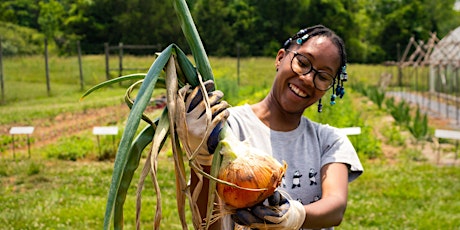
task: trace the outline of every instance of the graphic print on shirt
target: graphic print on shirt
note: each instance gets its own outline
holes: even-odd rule
[[[292,189],[296,188],[297,187],[301,187],[300,181],[300,177],[302,177],[302,173],[301,175],[300,173],[297,169],[294,173],[293,178]]]
[[[315,196],[313,201],[312,201],[309,203],[313,203],[319,200],[320,200],[321,197],[318,195],[316,196]]]
[[[317,185],[316,178],[317,173],[314,168],[312,168],[309,170],[309,174],[310,186],[315,185]]]
[[[299,199],[301,198],[295,199],[303,205],[303,203],[301,199]]]

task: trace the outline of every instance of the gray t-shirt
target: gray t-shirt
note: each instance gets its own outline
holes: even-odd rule
[[[321,199],[322,194],[320,173],[321,167],[329,163],[338,162],[347,164],[349,169],[349,183],[363,173],[363,168],[355,150],[348,138],[336,128],[311,121],[305,117],[302,117],[299,126],[294,130],[286,132],[276,131],[272,130],[264,124],[255,114],[248,104],[243,106],[233,107],[229,109],[230,115],[227,122],[235,135],[242,141],[247,141],[253,146],[264,151],[272,156],[280,162],[284,161],[289,165],[279,188],[284,190],[289,194],[291,199],[297,200],[305,205]]]

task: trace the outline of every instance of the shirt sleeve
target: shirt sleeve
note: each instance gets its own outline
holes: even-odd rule
[[[337,128],[326,125],[323,125],[321,129],[319,129],[319,134],[320,140],[323,140],[321,144],[322,148],[321,166],[331,163],[343,163],[347,165],[349,170],[348,178],[349,182],[353,181],[360,176],[363,172],[363,167],[359,159],[356,151],[352,144],[346,135],[340,132]]]

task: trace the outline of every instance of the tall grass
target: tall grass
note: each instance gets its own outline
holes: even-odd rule
[[[81,102],[78,101],[84,91],[80,90],[80,80],[77,57],[50,57],[50,81],[51,95],[48,96],[47,91],[44,59],[40,56],[24,56],[22,57],[8,57],[3,60],[5,85],[5,103],[0,105],[0,124],[17,123],[27,124],[30,120],[50,116],[54,116],[63,112],[82,111],[86,109],[118,104],[122,102],[124,93],[128,84],[124,85],[114,85],[111,90],[103,89]],[[215,72],[217,87],[226,93],[226,97],[230,104],[236,105],[244,99],[250,98],[257,92],[264,88],[268,89],[273,81],[274,71],[271,58],[245,58],[240,61],[240,85],[238,85],[237,62],[235,58],[210,58],[211,63]],[[95,56],[84,56],[82,61],[84,80],[84,89],[88,88],[106,80],[105,69],[105,58],[102,54]],[[139,70],[133,70],[122,72],[126,74],[140,72],[146,72],[145,68],[149,67],[155,58],[151,56],[136,57],[138,56],[124,56],[123,63],[126,68],[139,68]],[[112,56],[110,60],[110,68],[118,68],[118,57]],[[118,70],[110,72],[113,78],[118,76]]]
[[[84,89],[81,91],[81,86],[79,66],[77,57],[67,57],[51,56],[49,59],[49,67],[50,89],[51,97],[59,97],[77,92],[81,93],[85,90],[105,80],[106,80],[105,65],[105,56],[101,55],[88,55],[82,57],[82,73],[84,81],[83,83]],[[5,82],[5,103],[11,103],[21,101],[48,97],[46,81],[45,60],[42,56],[16,56],[12,57],[7,57],[3,59],[3,71]],[[133,56],[125,55],[123,59],[124,68],[141,68],[138,70],[133,70],[125,71],[121,74],[126,74],[136,72],[146,72],[146,70],[154,60],[154,56],[144,56],[140,58]],[[110,78],[118,76],[118,56],[111,56],[109,62],[110,68],[115,70],[110,71]]]

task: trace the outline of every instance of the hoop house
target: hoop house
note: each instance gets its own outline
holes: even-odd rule
[[[430,56],[430,92],[440,92],[450,94],[458,94],[459,88],[459,79],[460,57],[460,27],[458,27],[443,38],[437,43],[432,52]]]

